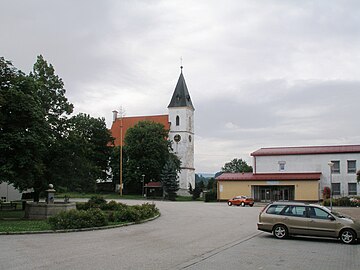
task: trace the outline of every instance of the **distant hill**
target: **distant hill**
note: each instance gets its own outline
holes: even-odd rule
[[[196,173],[195,176],[195,182],[197,183],[203,181],[203,182],[206,186],[209,180],[210,179],[215,177],[215,174],[213,173]]]
[[[215,175],[215,173],[197,173],[198,176],[201,176],[205,178],[213,178]]]

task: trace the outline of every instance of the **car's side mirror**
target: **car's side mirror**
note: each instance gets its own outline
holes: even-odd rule
[[[328,215],[328,219],[332,221],[336,220],[332,215]]]

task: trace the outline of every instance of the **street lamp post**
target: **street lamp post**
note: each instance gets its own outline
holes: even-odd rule
[[[330,210],[332,211],[333,204],[332,202],[333,198],[333,194],[332,179],[332,171],[333,171],[332,169],[334,165],[334,163],[330,161],[329,163],[328,161],[328,164],[330,168]]]
[[[144,197],[144,187],[145,185],[144,180],[145,174],[142,174],[142,197]]]

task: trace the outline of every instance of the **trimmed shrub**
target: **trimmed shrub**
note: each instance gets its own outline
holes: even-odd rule
[[[332,201],[333,206],[342,206],[349,207],[347,206],[356,207],[360,207],[360,198],[358,197],[351,197],[353,198],[345,197],[340,197],[342,198],[338,198],[334,199],[334,197]],[[330,204],[330,199],[327,199],[323,201],[323,205],[325,206],[329,206]]]
[[[52,230],[69,229],[88,228],[106,226],[108,222],[106,214],[99,209],[91,209],[87,210],[77,210],[63,211],[56,215],[49,218],[48,221],[51,226]]]
[[[146,204],[132,206],[128,206],[119,211],[115,211],[109,214],[109,220],[113,222],[139,222],[146,219],[153,217],[159,214],[159,210],[156,208],[155,204],[151,204],[145,203]]]
[[[204,201],[207,202],[212,202],[217,201],[217,193],[213,191],[211,191],[206,193],[205,192],[205,196]]]
[[[85,210],[89,209],[87,203],[81,202],[76,202],[76,209],[79,210]]]
[[[94,196],[90,198],[88,202],[89,208],[102,208],[100,207],[107,204],[107,201],[101,196]]]
[[[121,203],[117,203],[117,202],[112,200],[112,201],[109,202],[109,203],[101,205],[100,208],[101,210],[110,211],[119,211],[124,209],[128,206],[125,204]]]
[[[89,202],[83,203],[77,203],[76,206],[78,210],[87,210],[93,208],[98,208],[102,209],[107,207],[107,201],[101,196],[93,196],[87,201]]]

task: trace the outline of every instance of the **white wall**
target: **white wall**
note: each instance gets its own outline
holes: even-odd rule
[[[348,183],[356,183],[356,173],[347,173],[347,160],[356,160],[357,172],[360,168],[360,153],[345,153],[343,154],[332,154],[310,155],[294,155],[272,156],[260,156],[254,157],[254,168],[256,169],[256,173],[292,173],[315,172],[320,172],[322,173],[320,181],[320,190],[322,191],[325,186],[330,186],[330,169],[328,163],[330,161],[340,161],[340,173],[332,173],[332,183],[340,183],[341,195],[348,196]],[[279,162],[285,162],[285,170],[280,172],[279,166]],[[360,186],[358,183],[357,188],[357,195],[360,195]]]
[[[181,165],[182,169],[179,178],[180,189],[189,189],[189,183],[191,183],[192,187],[195,187],[195,181],[194,158],[194,111],[187,107],[176,107],[174,108],[169,108],[169,122],[171,123],[169,135],[169,139],[174,143],[172,145],[174,153],[178,156],[181,161]],[[182,139],[178,142],[175,142],[174,137],[176,135],[180,135]],[[176,116],[179,116],[180,122],[178,126],[176,126]]]
[[[10,184],[4,182],[0,184],[0,199],[5,198],[6,201],[20,200],[21,198],[21,193],[17,190],[14,188],[12,184],[8,185]]]

